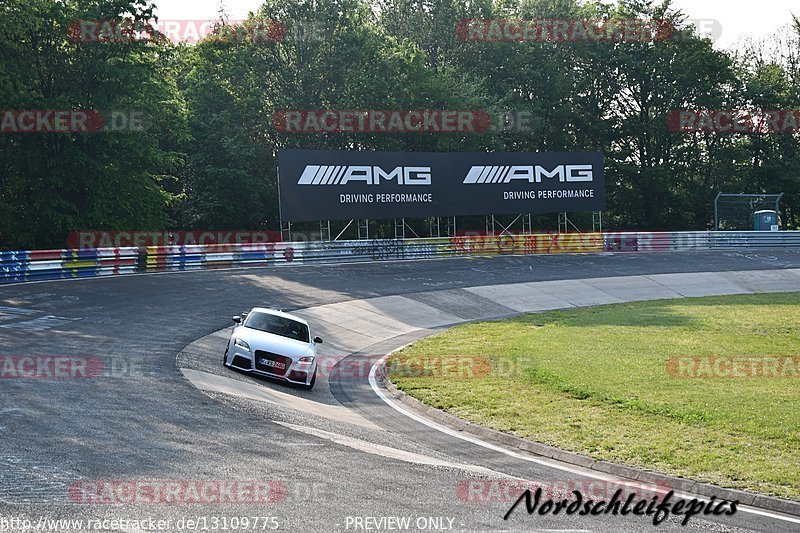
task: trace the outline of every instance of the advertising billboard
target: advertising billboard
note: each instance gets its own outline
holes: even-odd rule
[[[602,154],[578,152],[566,153],[449,153],[341,151],[284,149],[279,152],[279,188],[282,220],[291,222],[319,220],[377,219],[502,214],[601,211],[606,205]]]

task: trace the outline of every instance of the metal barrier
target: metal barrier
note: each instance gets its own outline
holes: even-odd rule
[[[0,283],[80,278],[153,272],[183,271],[262,266],[286,266],[298,264],[358,262],[389,260],[413,260],[442,257],[577,253],[652,252],[731,249],[800,248],[800,231],[779,232],[634,232],[612,233],[562,233],[519,235],[469,235],[440,238],[289,242],[249,244],[182,245],[169,246],[0,252]]]

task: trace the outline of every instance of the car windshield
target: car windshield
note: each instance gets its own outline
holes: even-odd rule
[[[245,327],[262,331],[286,337],[303,342],[309,342],[309,334],[308,327],[303,323],[287,318],[271,314],[255,312],[251,312],[246,319],[244,323]]]

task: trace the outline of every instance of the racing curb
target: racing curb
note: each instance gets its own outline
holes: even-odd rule
[[[744,505],[800,517],[800,503],[770,496],[721,487],[605,461],[592,459],[590,457],[517,437],[513,435],[474,424],[427,405],[400,390],[388,378],[385,365],[381,364],[376,373],[377,381],[388,391],[391,396],[419,414],[453,430],[465,433],[477,438],[546,458],[623,478],[666,486],[682,492],[732,501],[738,501]]]

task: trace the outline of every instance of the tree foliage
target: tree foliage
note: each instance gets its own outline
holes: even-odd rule
[[[614,5],[598,1],[556,0],[266,0],[244,26],[279,21],[284,32],[274,40],[230,39],[236,29],[222,19],[215,34],[193,46],[162,40],[121,43],[79,43],[69,39],[69,26],[79,20],[150,20],[157,10],[148,0],[1,0],[0,11],[0,109],[79,109],[144,111],[145,131],[109,133],[0,133],[0,248],[61,247],[69,231],[108,229],[249,229],[278,227],[276,153],[282,147],[415,151],[600,151],[605,154],[609,205],[606,221],[619,229],[705,229],[716,192],[785,192],[785,224],[800,225],[800,155],[798,134],[675,133],[667,129],[667,117],[676,109],[800,109],[800,22],[794,20],[777,42],[756,43],[741,55],[716,49],[710,40],[697,36],[668,0],[620,0]],[[475,109],[499,118],[508,110],[530,114],[530,128],[524,131],[495,127],[483,133],[411,134],[338,133],[302,134],[280,132],[273,119],[279,111],[313,109]],[[472,42],[459,38],[456,28],[463,19],[655,19],[671,22],[678,30],[669,39],[638,42]]]

